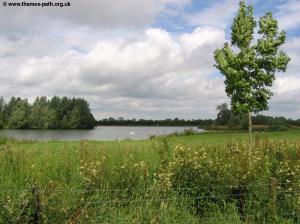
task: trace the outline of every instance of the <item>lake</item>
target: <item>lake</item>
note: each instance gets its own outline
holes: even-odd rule
[[[132,139],[136,140],[143,139],[148,139],[152,135],[164,135],[176,132],[181,133],[187,128],[191,128],[197,132],[203,132],[203,129],[199,129],[196,127],[178,127],[146,126],[148,127],[140,126],[99,126],[91,130],[12,130],[6,129],[0,130],[0,136],[8,137],[12,137],[19,140],[38,140],[42,141],[55,140],[83,140],[81,139],[89,140],[117,140]]]

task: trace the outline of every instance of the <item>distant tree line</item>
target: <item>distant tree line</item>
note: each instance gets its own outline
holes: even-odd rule
[[[4,128],[17,129],[93,129],[96,125],[107,126],[195,126],[207,129],[229,129],[236,130],[248,128],[248,120],[246,114],[237,114],[232,111],[226,103],[222,104],[217,107],[217,119],[191,119],[187,120],[178,118],[157,120],[149,119],[124,119],[123,117],[115,118],[105,118],[96,122],[91,112],[87,101],[80,98],[71,98],[54,96],[50,100],[43,96],[36,98],[34,102],[30,104],[27,99],[23,99],[19,97],[13,97],[6,103],[3,97],[0,97],[0,129]],[[296,126],[300,126],[300,119],[295,120],[282,117],[274,117],[262,115],[257,115],[253,117],[253,125],[257,126],[256,128],[272,130],[284,130]]]
[[[215,125],[220,126],[226,126],[230,129],[245,129],[245,131],[248,127],[248,119],[246,114],[237,114],[232,111],[226,103],[220,105],[217,107],[218,115],[217,113],[217,118],[215,121]],[[253,125],[256,125],[258,129],[279,130],[284,130],[290,128],[294,126],[300,126],[300,119],[295,120],[291,119],[288,119],[282,116],[278,117],[267,116],[258,114],[255,116],[253,116]]]
[[[198,119],[186,120],[177,118],[173,119],[156,120],[148,119],[125,119],[122,117],[118,118],[114,118],[110,117],[111,118],[106,118],[98,121],[97,124],[103,126],[210,126],[214,124],[214,120],[212,119],[207,119],[201,120],[203,119]]]
[[[97,125],[104,126],[195,126],[200,127],[206,129],[215,129],[222,130],[226,129],[233,130],[247,130],[249,121],[247,115],[248,114],[237,114],[232,111],[226,103],[217,106],[217,119],[196,119],[188,120],[176,118],[172,119],[155,120],[149,119],[124,119],[123,117],[115,118],[111,117],[107,118],[97,121]],[[294,126],[300,126],[300,119],[296,120],[290,119],[283,117],[274,117],[262,115],[259,114],[252,117],[253,121],[254,129],[259,130],[283,130],[288,129]]]
[[[46,99],[48,98],[43,96],[41,97],[37,97],[31,105],[27,99],[23,99],[19,97],[12,97],[7,104],[2,96],[0,99],[0,128],[21,129],[90,129],[95,128],[96,122],[90,110],[89,105],[86,100],[79,98],[71,98],[54,96],[52,99]]]

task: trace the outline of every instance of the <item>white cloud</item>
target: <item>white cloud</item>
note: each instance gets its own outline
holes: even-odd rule
[[[87,52],[81,53],[70,49],[52,48],[66,53],[58,54],[46,52],[41,56],[42,52],[31,52],[31,58],[26,55],[26,59],[21,55],[22,61],[16,54],[12,59],[6,58],[7,65],[0,75],[9,74],[4,80],[3,86],[15,87],[8,92],[0,91],[0,95],[20,95],[32,98],[37,95],[65,95],[85,97],[91,102],[93,107],[105,107],[95,113],[101,114],[101,110],[108,113],[114,110],[116,115],[123,110],[128,112],[131,116],[153,114],[157,116],[165,116],[159,113],[163,111],[166,115],[170,114],[186,117],[210,116],[210,110],[224,100],[223,81],[210,79],[210,74],[214,71],[212,54],[215,48],[222,45],[224,41],[224,32],[218,29],[208,28],[197,28],[191,33],[185,33],[175,37],[163,29],[146,29],[144,34],[129,38],[125,37],[101,38],[96,41],[87,48],[83,47]],[[214,105],[208,109],[207,105]],[[21,38],[16,44],[23,41]],[[23,51],[27,52],[25,45]],[[27,47],[31,50],[31,44]],[[14,64],[17,60],[19,64]],[[113,104],[118,101],[118,105]]]
[[[182,7],[190,2],[190,0],[121,0],[123,1],[113,0],[109,1],[105,0],[71,0],[71,7],[46,7],[42,8],[38,7],[5,7],[1,5],[0,10],[0,29],[7,31],[9,33],[17,31],[28,32],[28,29],[40,31],[50,26],[55,26],[58,24],[65,23],[69,26],[74,25],[87,26],[92,27],[95,29],[106,29],[111,30],[112,28],[117,29],[144,29],[145,25],[150,25],[154,20],[156,15],[166,10],[170,6]],[[31,0],[31,2],[40,2],[40,0]]]
[[[279,77],[276,82],[276,86],[277,88],[276,92],[278,95],[290,92],[300,92],[300,75],[299,77],[291,76],[286,76],[282,77]]]
[[[1,85],[0,94],[8,98],[13,95],[32,99],[39,95],[62,95],[86,98],[92,105],[93,111],[98,118],[112,116],[159,118],[164,117],[204,118],[215,117],[217,105],[228,100],[224,92],[224,85],[222,76],[211,76],[216,73],[214,66],[213,51],[225,42],[225,32],[239,5],[233,0],[218,1],[212,6],[192,15],[183,15],[183,8],[191,0],[127,0],[117,1],[91,0],[87,1],[73,0],[73,7],[63,9],[11,8],[11,9],[0,7],[0,79]],[[270,111],[275,115],[286,115],[292,117],[299,117],[300,105],[298,98],[300,94],[299,64],[300,58],[300,38],[288,38],[284,49],[292,59],[286,74],[279,74],[273,88],[274,96],[270,103]],[[174,34],[160,28],[146,28],[161,14],[183,16],[190,24],[198,26],[193,31]],[[292,17],[292,22],[285,18],[298,15],[298,1],[290,1],[289,5],[280,5],[280,13],[276,14],[282,21],[280,26],[291,29],[299,26],[298,19]]]
[[[202,46],[203,45],[209,45],[214,44],[216,40],[225,41],[225,37],[223,29],[219,29],[210,27],[198,27],[191,33],[182,34],[180,37],[180,41],[184,52],[188,55],[189,55],[197,48]]]
[[[291,30],[299,28],[300,22],[300,1],[296,0],[293,0],[278,6],[278,12],[274,15],[278,18],[279,24],[280,29],[285,30]]]
[[[232,19],[238,8],[238,6],[237,1],[233,0],[227,0],[223,1],[220,1],[214,2],[214,4],[209,7],[202,10],[198,12],[192,14],[188,14],[185,16],[185,20],[194,26],[208,26],[220,28],[225,28],[229,25],[229,21]]]
[[[300,91],[300,67],[299,63],[300,58],[299,54],[300,50],[300,37],[293,38],[287,39],[287,43],[283,46],[283,50],[292,58],[288,66],[287,72],[282,74],[278,74],[273,88],[274,94],[270,104],[270,110],[272,115],[281,116],[283,115],[289,117],[296,118],[300,118],[300,97],[299,99]]]

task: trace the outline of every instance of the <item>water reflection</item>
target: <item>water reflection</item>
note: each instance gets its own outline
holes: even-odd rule
[[[51,140],[80,140],[84,139],[89,140],[112,140],[135,139],[146,139],[153,135],[164,135],[176,132],[180,133],[184,131],[185,129],[190,128],[198,132],[204,131],[195,127],[161,127],[153,126],[149,127],[131,126],[127,127],[113,126],[99,126],[92,130],[4,130],[0,130],[0,136],[11,137],[18,139],[27,140],[40,140],[44,141]]]

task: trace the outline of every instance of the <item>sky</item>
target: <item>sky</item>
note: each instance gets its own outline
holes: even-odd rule
[[[0,95],[7,100],[12,96],[26,97],[31,101],[38,96],[64,96],[85,98],[90,104],[93,113],[97,119],[113,117],[159,119],[180,117],[186,119],[215,118],[217,113],[216,108],[218,104],[231,102],[225,93],[224,78],[214,66],[213,51],[223,46],[224,42],[230,41],[230,27],[238,9],[238,0],[103,0],[71,0],[71,7],[13,7],[3,6],[4,1],[0,0]],[[292,58],[286,73],[277,74],[272,90],[274,94],[269,104],[270,109],[262,114],[300,119],[300,0],[248,0],[247,3],[253,5],[256,20],[270,10],[279,22],[279,29],[287,32],[287,40],[282,49]],[[43,0],[30,0],[29,2],[43,2]],[[18,0],[7,0],[7,2],[18,2]]]

